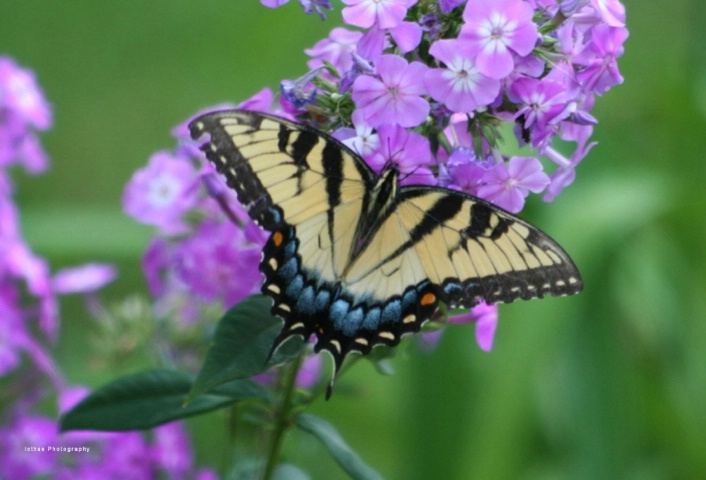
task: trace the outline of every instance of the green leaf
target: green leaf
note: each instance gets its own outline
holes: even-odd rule
[[[359,456],[349,447],[332,424],[320,418],[310,414],[302,414],[297,417],[296,425],[301,429],[315,436],[328,450],[336,461],[349,476],[356,480],[382,480],[381,475],[361,460]]]
[[[268,362],[268,356],[276,338],[282,327],[282,321],[270,313],[271,300],[261,295],[255,295],[248,298],[228,311],[217,325],[213,343],[208,352],[203,366],[197,377],[192,390],[189,395],[189,400],[219,385],[232,380],[248,378],[264,372],[274,365],[287,362],[300,354],[305,344],[301,338],[293,337],[280,347]]]
[[[60,423],[61,431],[78,430],[123,431],[148,429],[171,421],[184,418],[214,410],[243,400],[256,398],[269,400],[269,392],[265,387],[251,380],[241,380],[224,385],[208,394],[197,397],[188,406],[184,406],[187,395],[193,385],[193,376],[186,373],[170,370],[157,369],[126,376],[99,388],[68,412],[62,416]]]

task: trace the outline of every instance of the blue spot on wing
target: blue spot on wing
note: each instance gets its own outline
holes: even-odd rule
[[[343,330],[343,321],[347,313],[350,306],[349,302],[339,299],[334,302],[331,305],[329,312],[329,318],[338,330]]]
[[[293,257],[297,251],[298,247],[298,242],[296,239],[288,242],[282,247],[282,259],[284,260],[289,259]]]
[[[276,275],[285,283],[289,283],[299,271],[299,267],[298,262],[296,258],[291,258],[286,262],[277,270]]]
[[[404,295],[402,299],[402,308],[401,306],[402,311],[407,311],[415,306],[417,302],[418,294],[416,289],[412,288],[407,291]]]
[[[313,286],[308,285],[302,292],[296,302],[295,311],[300,314],[307,315],[312,315],[316,312],[315,297],[315,292]]]
[[[345,335],[350,336],[355,336],[359,329],[364,317],[363,311],[363,307],[358,307],[348,312],[348,313],[341,323],[341,327],[340,329]]]
[[[384,308],[382,312],[381,319],[381,324],[392,323],[397,323],[401,318],[402,314],[401,301],[398,299],[389,302]]]
[[[379,327],[381,315],[381,310],[378,306],[369,310],[362,323],[362,328],[368,330],[375,330]]]
[[[331,295],[329,291],[323,289],[318,292],[314,301],[316,310],[319,312],[325,311],[328,307],[331,299]]]
[[[295,277],[289,284],[286,289],[286,296],[290,299],[295,298],[299,296],[303,288],[304,284],[304,280],[301,274]]]

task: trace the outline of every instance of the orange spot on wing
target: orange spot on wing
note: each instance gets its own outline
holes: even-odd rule
[[[423,306],[425,306],[433,304],[436,300],[436,296],[432,293],[427,293],[422,296],[420,303]]]
[[[277,247],[281,246],[281,245],[283,241],[283,236],[281,232],[276,232],[272,235],[272,239],[275,246]]]

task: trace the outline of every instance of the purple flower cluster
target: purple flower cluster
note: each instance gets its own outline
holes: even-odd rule
[[[192,454],[186,433],[180,424],[173,423],[155,430],[153,440],[148,443],[140,433],[91,434],[79,433],[59,434],[57,420],[34,412],[39,401],[46,411],[46,398],[56,395],[58,399],[57,412],[65,412],[89,392],[85,389],[68,385],[52,357],[51,348],[57,338],[59,325],[58,300],[61,295],[80,293],[88,296],[89,305],[97,302],[96,292],[116,277],[115,269],[110,265],[94,263],[63,269],[52,275],[48,261],[32,252],[19,229],[19,211],[13,197],[14,189],[9,170],[13,165],[22,165],[29,173],[36,174],[48,169],[48,162],[36,133],[51,127],[51,110],[31,71],[20,67],[9,57],[0,57],[0,374],[6,401],[13,400],[0,417],[0,478],[25,479],[42,478],[152,478],[159,471],[167,478],[183,478],[187,475],[204,480],[216,477],[211,471],[196,471],[193,466]]]
[[[19,225],[19,212],[14,200],[14,187],[8,170],[15,165],[22,165],[29,173],[38,174],[48,167],[47,159],[37,137],[37,131],[51,127],[51,111],[31,71],[20,67],[9,57],[0,57],[0,377],[10,374],[20,367],[22,352],[34,361],[34,366],[57,381],[59,377],[44,344],[56,339],[59,328],[57,298],[61,294],[94,292],[115,278],[113,267],[101,264],[91,264],[62,270],[52,276],[47,260],[33,253],[23,237]]]
[[[241,207],[232,191],[223,185],[211,165],[201,160],[194,146],[188,138],[185,124],[177,127],[174,132],[181,144],[174,152],[159,152],[153,155],[146,166],[135,173],[125,188],[123,201],[125,212],[140,222],[156,227],[158,233],[149,246],[143,260],[143,265],[151,292],[159,302],[173,305],[175,297],[188,296],[192,301],[186,302],[176,316],[187,325],[200,319],[200,310],[194,307],[193,300],[205,306],[215,302],[228,309],[250,294],[258,292],[261,281],[258,265],[266,236],[252,221]],[[267,97],[272,98],[271,93],[264,91],[254,102],[267,102]]]
[[[300,78],[296,91],[307,93],[295,97],[293,90],[282,88],[280,103],[287,114],[331,132],[360,154],[376,170],[393,163],[400,169],[403,182],[436,185],[463,190],[515,213],[521,211],[530,192],[543,194],[544,201],[551,201],[575,179],[575,169],[596,143],[589,141],[597,120],[589,113],[597,97],[623,81],[616,64],[628,35],[623,4],[618,0],[343,0],[342,20],[354,29],[335,27],[327,37],[308,49],[310,72]],[[497,314],[489,315],[484,304],[460,319],[476,322],[481,347],[490,348],[495,327],[488,327]],[[518,146],[507,145],[508,131],[513,131]],[[573,143],[573,154],[562,154]],[[273,7],[284,2],[268,2]]]
[[[44,416],[36,415],[17,415],[10,424],[0,428],[0,474],[5,478],[24,480],[39,478],[96,480],[110,478],[125,478],[149,480],[157,477],[173,479],[192,478],[196,480],[214,480],[218,478],[211,469],[194,469],[193,455],[188,435],[180,422],[174,422],[152,429],[150,441],[140,432],[111,433],[91,432],[70,432],[62,435],[58,434],[55,420]]]

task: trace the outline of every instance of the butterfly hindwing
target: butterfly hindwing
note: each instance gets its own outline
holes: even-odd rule
[[[206,113],[189,124],[194,139],[208,132],[210,140],[201,147],[207,157],[226,178],[253,219],[272,233],[264,249],[260,268],[265,276],[263,291],[273,299],[272,312],[285,319],[274,349],[292,335],[317,336],[316,349],[331,352],[336,370],[351,351],[367,354],[376,344],[396,345],[404,334],[417,332],[436,310],[440,300],[453,307],[471,307],[482,301],[493,303],[578,292],[583,287],[580,274],[564,250],[547,235],[517,217],[489,203],[464,193],[438,187],[397,185],[397,172],[393,167],[377,177],[364,161],[339,141],[320,131],[270,115],[239,110]]]

